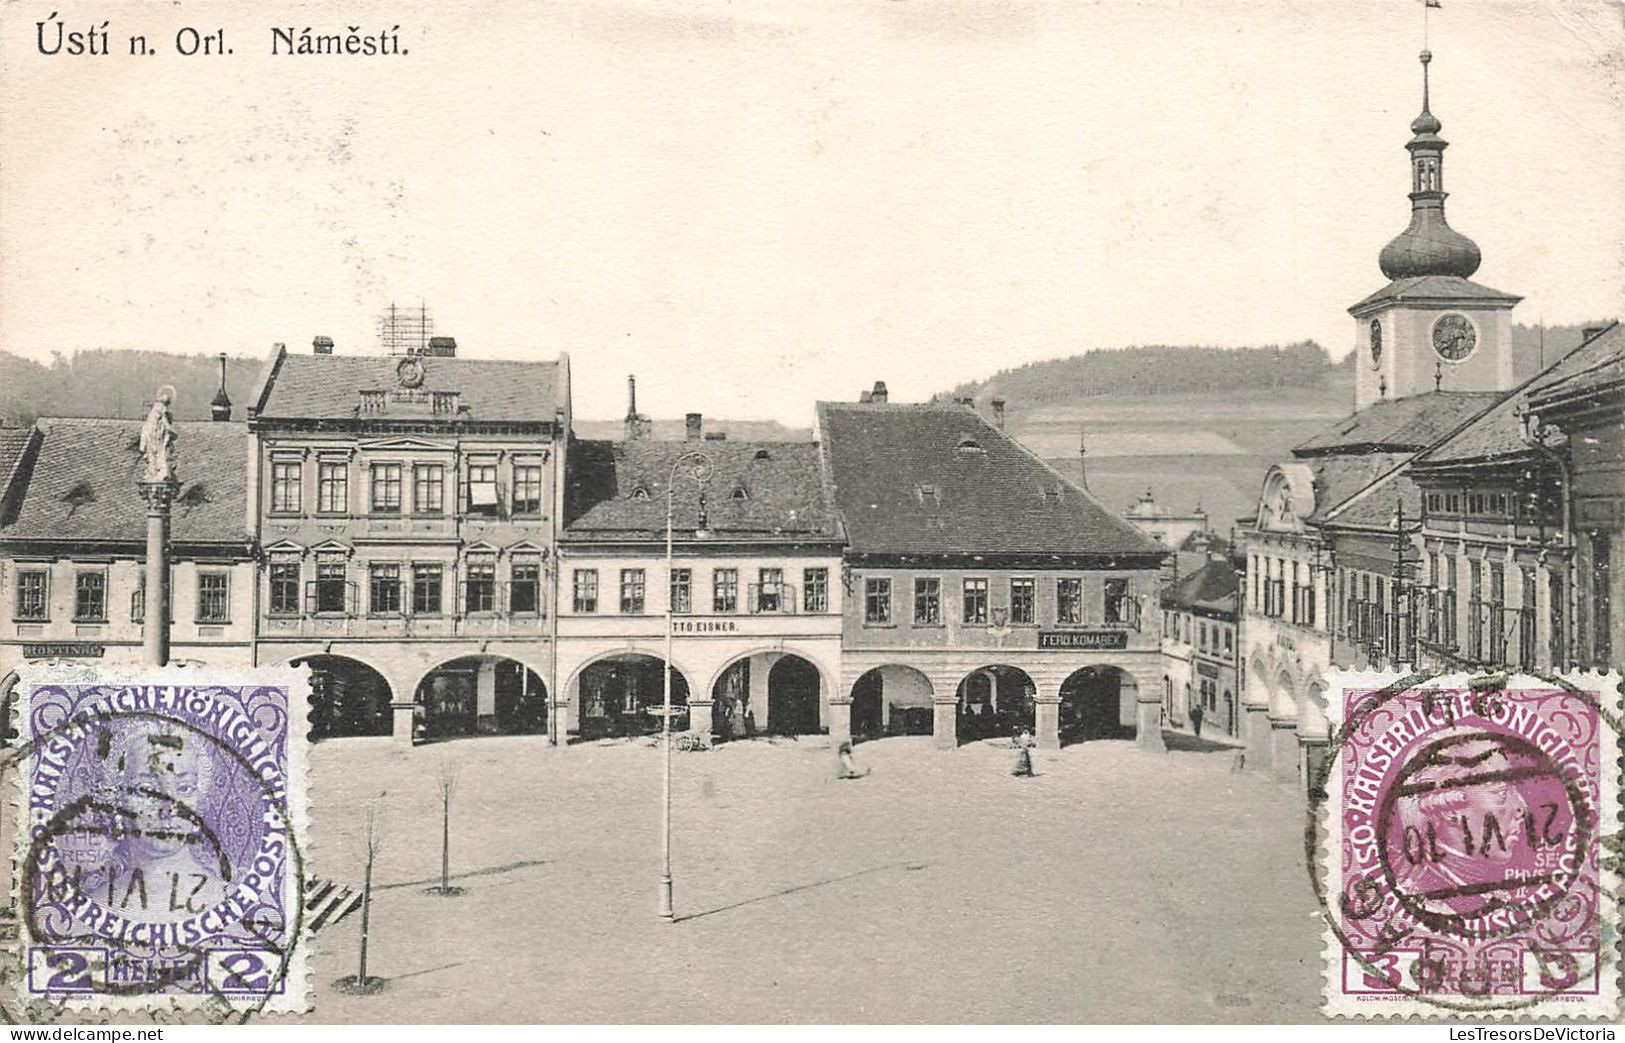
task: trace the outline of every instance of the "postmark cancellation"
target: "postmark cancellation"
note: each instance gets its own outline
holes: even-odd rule
[[[304,713],[308,691],[304,670],[272,669],[56,667],[24,671],[18,684],[14,722],[20,754],[14,768],[18,828],[13,881],[19,928],[18,1000],[106,1010],[179,1009],[292,1012],[308,1009],[302,894],[308,824]]]
[[[1324,1011],[1333,1017],[1618,1017],[1619,997],[1620,690],[1618,674],[1438,676],[1333,671],[1328,674],[1328,714],[1332,728],[1321,801],[1311,811],[1321,830],[1317,886],[1325,917]]]

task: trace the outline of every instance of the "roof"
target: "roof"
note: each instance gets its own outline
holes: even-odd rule
[[[818,446],[807,442],[665,441],[641,440],[628,441],[580,440],[572,442],[567,462],[563,542],[594,542],[664,540],[667,485],[674,466],[685,453],[702,452],[711,470],[702,487],[686,464],[678,467],[674,496],[674,530],[686,534],[698,528],[700,492],[705,491],[707,528],[716,539],[837,541],[842,537],[822,473]]]
[[[554,422],[560,398],[558,361],[516,361],[417,356],[292,355],[279,346],[269,361],[255,396],[250,419],[356,419],[360,414],[363,391],[388,392],[404,389],[398,369],[409,357],[421,364],[422,380],[414,392],[456,392],[457,413],[444,419],[495,422]],[[425,407],[398,406],[402,415],[422,419]],[[395,418],[387,411],[368,415],[383,419]]]
[[[1566,386],[1572,380],[1591,379],[1591,374],[1599,374],[1617,363],[1625,344],[1620,325],[1616,323],[1590,339],[1506,396],[1495,406],[1416,459],[1421,466],[1466,464],[1524,455],[1532,450],[1524,438],[1524,414],[1532,397]]]
[[[1590,356],[1594,360],[1592,364],[1579,366],[1565,371],[1564,375],[1554,375],[1534,381],[1529,392],[1529,406],[1537,410],[1550,407],[1558,403],[1585,399],[1609,391],[1616,391],[1625,380],[1625,337],[1621,337],[1619,323],[1615,324],[1598,337],[1599,342],[1606,340],[1611,347],[1600,344],[1595,347]]]
[[[142,544],[146,531],[145,503],[136,489],[143,462],[137,445],[142,420],[42,418],[38,423],[44,438],[30,470],[22,479],[26,487],[14,521],[0,531],[0,538],[9,541],[114,541]],[[217,543],[247,546],[246,492],[247,428],[242,422],[176,421],[176,472],[182,483],[173,505],[171,537],[175,543]]]
[[[1316,455],[1379,451],[1394,452],[1416,452],[1431,446],[1472,416],[1488,408],[1505,393],[1498,392],[1435,391],[1403,398],[1380,401],[1333,425],[1295,448],[1294,456],[1304,457]]]
[[[1165,550],[1007,435],[962,405],[820,403],[820,429],[836,500],[852,551],[860,555],[961,557],[968,556],[1144,555],[1162,557]]]
[[[28,427],[0,427],[0,499],[4,498],[6,492],[23,457],[25,450],[36,430],[32,425]]]
[[[1498,305],[1509,306],[1520,301],[1521,297],[1496,290],[1457,275],[1421,275],[1395,279],[1387,285],[1349,308],[1349,312],[1356,315],[1380,305],[1394,303],[1447,303],[1458,304],[1465,301],[1478,301],[1491,306]]]
[[[1315,491],[1315,509],[1308,521],[1316,523],[1324,521],[1349,500],[1363,492],[1409,459],[1409,453],[1365,453],[1347,456],[1317,458],[1310,461]]]
[[[1420,521],[1422,507],[1422,493],[1409,472],[1409,461],[1404,461],[1379,481],[1367,484],[1350,497],[1345,497],[1343,503],[1333,506],[1338,509],[1323,519],[1327,527],[1354,526],[1392,529],[1396,521],[1396,510],[1401,511],[1408,524]]]
[[[1165,603],[1173,607],[1233,613],[1237,608],[1237,596],[1240,584],[1240,577],[1233,564],[1221,558],[1212,558],[1189,574],[1182,577],[1175,583]]]

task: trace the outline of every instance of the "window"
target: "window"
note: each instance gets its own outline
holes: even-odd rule
[[[1469,561],[1469,656],[1475,660],[1481,660],[1484,652],[1483,632],[1484,628],[1483,609],[1482,563],[1477,559]]]
[[[1591,573],[1592,589],[1591,606],[1592,660],[1594,665],[1603,669],[1609,669],[1612,646],[1611,585],[1612,581],[1611,536],[1605,533],[1593,533],[1590,538],[1591,548]]]
[[[402,507],[402,465],[397,463],[373,464],[371,470],[371,511],[376,514],[400,514]]]
[[[269,614],[273,616],[296,616],[299,612],[299,601],[300,565],[297,559],[279,559],[273,558],[269,566]]]
[[[48,619],[48,573],[44,570],[18,570],[14,619],[21,621],[43,621]]]
[[[492,613],[496,611],[496,599],[495,562],[493,557],[469,558],[466,567],[465,590],[465,611],[469,613]]]
[[[470,515],[495,516],[499,513],[499,499],[497,485],[497,465],[493,462],[488,463],[470,463],[467,468],[467,510]]]
[[[968,625],[986,625],[988,620],[988,601],[989,583],[986,578],[966,578],[963,582],[963,605],[962,622]]]
[[[1441,639],[1447,647],[1454,649],[1457,641],[1456,586],[1456,559],[1448,556],[1443,561],[1444,569],[1441,586]]]
[[[1062,577],[1057,580],[1057,624],[1081,624],[1083,620],[1083,608],[1082,579],[1075,577]]]
[[[1031,624],[1035,623],[1036,599],[1036,581],[1032,578],[1012,578],[1010,582],[1010,599],[1009,620],[1011,624],[1018,625]]]
[[[933,577],[917,577],[914,582],[914,609],[913,620],[916,625],[936,625],[942,623],[941,612],[940,579]]]
[[[531,464],[523,464],[514,466],[512,509],[513,514],[537,515],[542,512],[542,466]]]
[[[422,464],[413,467],[413,510],[415,514],[432,515],[441,515],[444,511],[444,466],[439,464]]]
[[[131,593],[130,606],[130,622],[137,624],[143,624],[145,620],[146,578],[146,570],[144,565],[138,567],[134,588]]]
[[[1133,622],[1133,605],[1129,596],[1128,579],[1121,577],[1111,577],[1104,581],[1104,620],[1110,624],[1129,624]]]
[[[230,619],[229,604],[229,573],[222,571],[199,571],[198,576],[198,590],[196,622],[213,624],[228,623]]]
[[[634,569],[621,569],[620,574],[620,610],[622,614],[640,615],[644,613],[646,584],[645,570],[640,568]]]
[[[437,563],[423,563],[412,565],[412,612],[416,615],[436,616],[441,614],[443,602],[443,566]]]
[[[892,623],[892,580],[883,576],[865,579],[865,623],[885,625]]]
[[[1518,624],[1519,630],[1519,665],[1525,669],[1532,669],[1535,665],[1536,627],[1536,570],[1531,566],[1523,566],[1520,573],[1521,606]]]
[[[823,567],[804,568],[803,577],[803,611],[810,613],[820,613],[827,612],[829,607],[828,594],[828,569]]]
[[[575,613],[587,614],[596,613],[598,609],[598,574],[596,569],[575,569],[573,575],[572,596],[572,606]]]
[[[738,573],[736,568],[718,568],[713,571],[713,612],[718,613],[734,613],[738,611]]]
[[[1549,653],[1553,670],[1567,668],[1569,657],[1566,630],[1566,617],[1565,612],[1567,605],[1564,581],[1560,566],[1548,566],[1547,575],[1549,598],[1549,613],[1550,622]]]
[[[1205,652],[1208,647],[1208,629],[1205,621],[1198,622],[1199,646]]]
[[[372,563],[369,568],[369,601],[371,613],[375,615],[391,615],[400,613],[402,604],[401,591],[401,568],[399,564],[391,563]]]
[[[1223,629],[1223,638],[1224,652],[1228,655],[1233,653],[1234,645],[1234,633],[1228,626]]]
[[[692,574],[689,568],[674,568],[671,573],[669,594],[672,614],[687,614],[692,612]]]
[[[341,556],[325,556],[318,559],[314,589],[314,611],[319,614],[344,614],[347,606],[347,585],[346,564]]]
[[[758,578],[757,603],[756,610],[765,613],[775,613],[780,611],[783,601],[783,589],[782,568],[760,568]]]
[[[287,461],[272,461],[272,486],[271,509],[273,513],[298,513],[302,508],[301,498],[302,466],[299,462]]]
[[[102,622],[106,620],[106,573],[99,570],[78,572],[76,576],[74,620],[84,622]]]
[[[348,463],[344,461],[319,461],[318,466],[318,512],[327,513],[344,513],[348,511]]]
[[[509,603],[510,613],[522,615],[540,615],[541,570],[539,558],[516,558],[512,564]]]

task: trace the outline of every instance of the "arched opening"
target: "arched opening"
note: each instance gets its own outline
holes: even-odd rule
[[[1137,684],[1131,674],[1114,666],[1092,666],[1075,671],[1060,685],[1059,736],[1062,745],[1099,739],[1135,739]]]
[[[420,710],[421,737],[430,740],[485,734],[544,734],[547,730],[547,692],[543,680],[519,661],[499,656],[476,655],[458,658],[434,668],[419,682],[414,699]]]
[[[851,730],[854,742],[890,735],[930,735],[933,729],[933,688],[928,678],[918,670],[902,665],[887,665],[871,669],[858,678],[852,687]]]
[[[582,740],[657,733],[662,727],[661,709],[665,700],[661,659],[648,654],[627,652],[615,654],[591,663],[581,671],[577,682],[579,715],[577,737]],[[673,731],[683,731],[689,728],[689,685],[682,673],[673,667],[670,671],[672,704],[675,712],[671,726]]]
[[[820,733],[824,728],[822,707],[824,703],[821,673],[816,665],[801,656],[785,653],[763,652],[746,656],[725,669],[712,686],[712,735],[720,741],[752,736],[760,732],[789,736]]]
[[[1023,670],[1005,665],[990,665],[972,672],[958,685],[956,726],[958,743],[962,744],[992,738],[1013,736],[1024,728],[1030,732],[1036,729],[1035,708],[1036,685]]]
[[[319,654],[293,660],[291,666],[309,665],[311,685],[309,703],[309,738],[313,740],[347,737],[387,736],[392,733],[392,690],[383,675],[367,664],[339,655]]]

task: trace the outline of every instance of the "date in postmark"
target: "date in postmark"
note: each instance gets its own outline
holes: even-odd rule
[[[144,669],[91,667],[24,671],[18,686],[16,717],[21,754],[15,770],[19,822],[15,888],[21,938],[20,1000],[115,1010],[187,1007],[223,1011],[303,1011],[308,1005],[303,938],[303,848],[306,816],[304,712],[308,691],[303,672],[291,669]]]
[[[1329,714],[1333,730],[1319,821],[1326,831],[1318,883],[1327,921],[1325,1013],[1361,1017],[1537,1015],[1614,1018],[1618,1010],[1618,872],[1603,843],[1619,831],[1618,675],[1430,677],[1334,672],[1329,677]]]

